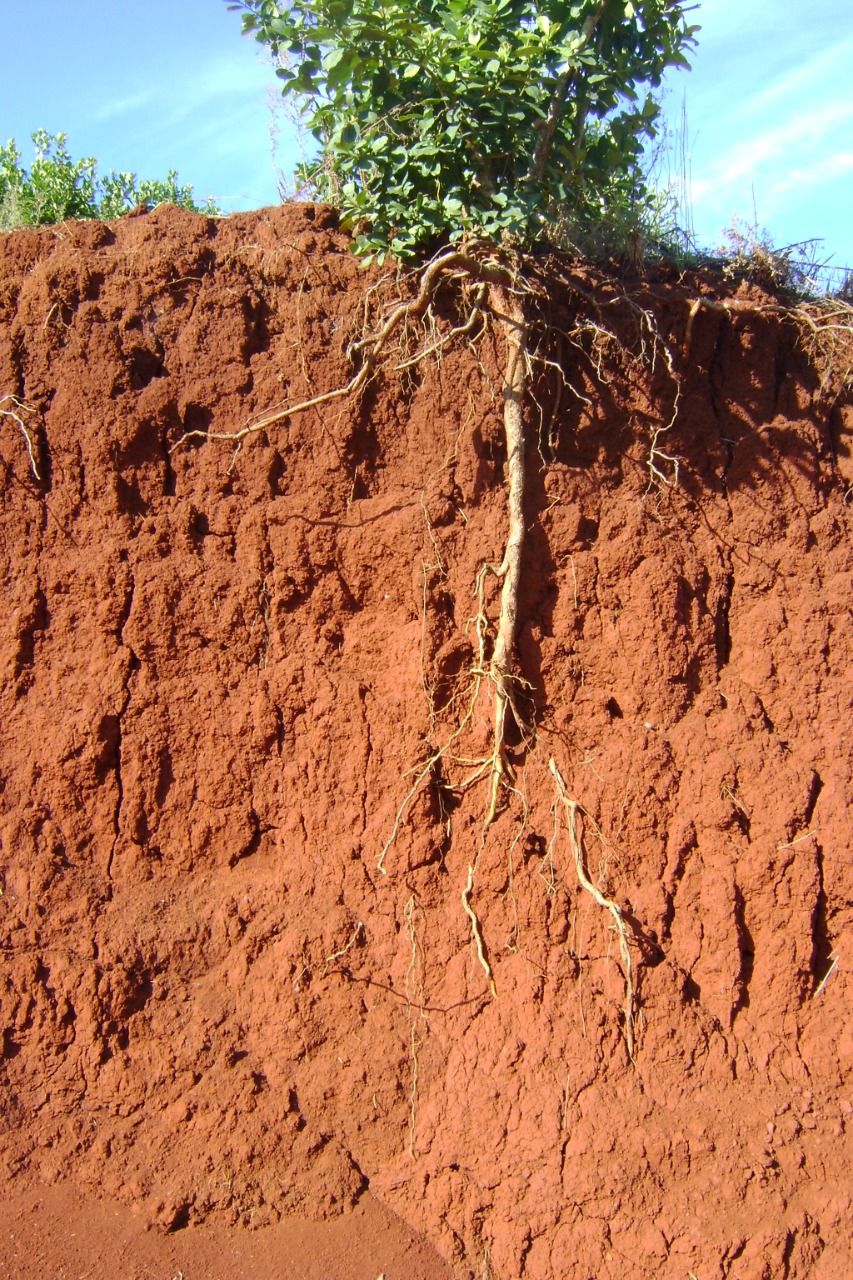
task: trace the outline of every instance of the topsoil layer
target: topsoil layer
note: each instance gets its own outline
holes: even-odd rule
[[[173,448],[184,430],[234,431],[253,412],[344,385],[353,371],[345,353],[365,310],[409,285],[360,270],[327,209],[295,206],[216,221],[166,208],[118,222],[21,233],[0,240],[0,397],[21,418],[0,417],[0,947],[0,1163],[6,1191],[5,1229],[32,1243],[0,1260],[4,1275],[119,1274],[102,1247],[120,1204],[172,1234],[125,1247],[123,1276],[228,1277],[228,1248],[249,1249],[243,1275],[291,1276],[274,1244],[289,1223],[324,1219],[356,1244],[384,1231],[382,1250],[353,1261],[342,1244],[329,1276],[473,1276],[512,1280],[850,1277],[853,858],[852,410],[819,380],[796,326],[747,289],[742,311],[699,310],[685,357],[687,317],[708,278],[612,282],[575,266],[551,295],[552,339],[538,353],[529,456],[528,533],[517,649],[537,738],[516,745],[516,791],[484,832],[485,782],[449,789],[487,750],[488,691],[406,808],[380,873],[376,865],[419,766],[461,723],[476,661],[472,588],[481,562],[500,560],[506,531],[498,340],[492,333],[380,378],[358,402],[343,398],[274,425],[242,449],[198,440]],[[583,810],[584,854],[591,879],[622,906],[630,926],[637,1010],[635,1061],[625,1048],[625,973],[612,919],[579,884],[565,823],[555,820],[551,756]],[[461,897],[475,865],[471,900],[496,986],[492,995]],[[101,1238],[101,1253],[61,1254],[61,1232]],[[654,459],[673,486],[650,482],[650,440],[678,412]]]

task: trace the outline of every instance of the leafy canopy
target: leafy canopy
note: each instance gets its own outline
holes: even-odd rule
[[[143,203],[154,205],[168,202],[192,211],[215,213],[217,208],[209,201],[202,209],[193,202],[192,185],[178,186],[177,171],[171,170],[165,180],[139,181],[133,172],[110,172],[102,179],[98,177],[96,161],[91,157],[74,161],[67,150],[65,133],[51,135],[39,129],[31,136],[35,149],[35,158],[29,171],[20,164],[21,155],[13,139],[0,148],[0,231],[25,226],[51,225],[68,219],[117,218]]]
[[[313,177],[322,195],[342,205],[346,221],[360,231],[356,244],[363,252],[407,256],[442,237],[479,236],[493,242],[531,243],[550,222],[570,214],[576,225],[600,218],[614,192],[632,185],[645,138],[653,136],[659,106],[648,90],[657,88],[667,66],[686,66],[697,28],[686,23],[686,5],[674,0],[370,0],[239,0],[228,7],[243,13],[243,27],[279,55],[283,92],[300,98],[323,157]]]

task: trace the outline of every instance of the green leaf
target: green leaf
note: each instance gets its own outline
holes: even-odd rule
[[[578,225],[641,205],[646,197],[636,178],[638,155],[659,114],[650,92],[668,67],[684,66],[696,39],[677,0],[609,0],[603,12],[597,0],[386,0],[240,0],[241,19],[260,41],[289,54],[289,67],[278,69],[283,93],[296,94],[321,155],[310,165],[319,194],[339,201],[344,222],[356,229],[358,251],[380,258],[389,252],[410,257],[466,232],[525,244],[539,236],[545,218],[567,217]],[[540,163],[531,163],[560,76],[568,69],[575,78]],[[600,20],[593,40],[584,25],[597,14]]]

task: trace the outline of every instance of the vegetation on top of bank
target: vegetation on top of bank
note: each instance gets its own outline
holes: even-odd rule
[[[531,249],[567,221],[581,234],[602,221],[638,214],[649,204],[641,164],[644,142],[654,135],[661,106],[655,92],[667,67],[685,66],[698,29],[686,21],[687,6],[674,0],[430,0],[417,5],[402,0],[314,0],[233,0],[229,7],[243,14],[243,26],[277,56],[283,92],[298,101],[320,152],[320,162],[305,171],[323,197],[337,203],[354,232],[356,250],[367,256],[414,259],[444,244],[475,240],[500,248]]]
[[[35,148],[35,157],[29,170],[21,164],[21,154],[13,138],[0,148],[0,231],[56,224],[66,220],[87,219],[108,220],[118,218],[141,205],[172,204],[191,211],[213,214],[220,212],[211,200],[200,206],[194,201],[192,185],[179,185],[177,172],[171,169],[164,180],[139,180],[136,173],[110,170],[103,178],[99,176],[95,158],[72,159],[66,145],[67,134],[52,135],[42,129],[31,135]]]

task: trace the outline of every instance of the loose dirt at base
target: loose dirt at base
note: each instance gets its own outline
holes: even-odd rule
[[[318,1223],[311,1247],[342,1280],[453,1275],[509,1280],[846,1279],[850,1272],[853,863],[853,408],[820,388],[794,329],[753,285],[740,288],[756,312],[698,311],[685,360],[687,321],[696,296],[723,297],[720,280],[668,271],[620,282],[574,264],[576,286],[601,299],[618,337],[631,319],[623,295],[653,316],[682,388],[665,452],[680,461],[678,485],[649,487],[648,450],[669,374],[566,354],[567,383],[531,481],[518,651],[538,729],[534,743],[516,748],[518,791],[484,834],[482,791],[450,792],[438,775],[417,795],[378,873],[377,861],[431,734],[430,707],[447,714],[475,655],[472,590],[480,563],[500,557],[505,532],[499,358],[487,339],[378,379],[365,396],[295,417],[232,453],[214,442],[171,448],[186,430],[232,431],[270,406],[344,385],[353,374],[345,352],[376,274],[360,270],[328,209],[302,205],[215,220],[164,208],[110,225],[81,224],[3,237],[0,264],[0,392],[27,406],[18,419],[0,417],[0,947],[0,1151],[6,1223],[0,1274],[18,1277],[11,1234],[44,1277],[117,1269],[103,1241],[113,1214],[128,1276],[231,1277],[231,1251],[244,1249],[258,1280],[313,1273],[308,1252],[283,1263],[272,1246],[298,1223]],[[566,832],[555,828],[552,758],[582,809],[588,873],[629,920],[636,981],[635,1062],[626,1052],[624,972],[612,920],[579,885]],[[471,897],[498,993],[492,997],[461,898],[476,863]],[[490,727],[476,716],[458,753],[476,759]],[[574,305],[568,285],[554,323]]]

